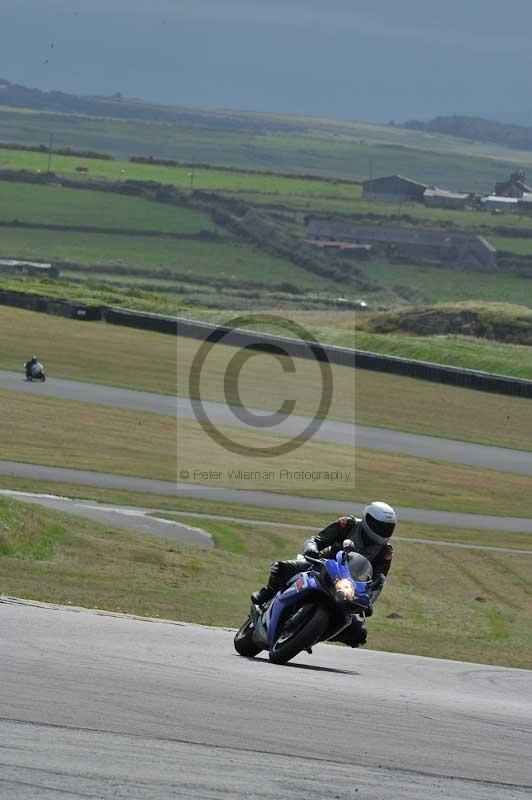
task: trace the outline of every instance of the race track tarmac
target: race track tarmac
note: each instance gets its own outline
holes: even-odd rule
[[[333,518],[342,514],[360,514],[364,506],[356,502],[350,503],[347,509],[340,501],[284,495],[258,491],[228,489],[189,483],[182,483],[55,467],[18,462],[0,461],[0,475],[38,480],[148,493],[228,503],[331,514]],[[419,509],[395,506],[400,522],[407,522],[482,530],[532,533],[532,519],[484,515]]]
[[[379,428],[352,424],[326,419],[315,434],[317,440],[387,452],[391,452],[472,466],[532,475],[532,452],[482,445]],[[87,383],[50,378],[45,384],[26,381],[21,374],[0,370],[0,389],[85,402],[188,419],[195,419],[192,402],[187,398],[137,391]],[[231,407],[221,403],[206,401],[202,404],[212,423],[233,426],[256,432],[256,428],[245,424],[233,412]],[[278,424],[266,430],[275,434],[293,436],[303,430],[310,422],[309,418],[296,415],[285,418],[283,414],[272,415]],[[258,417],[270,416],[270,412],[256,409],[247,410]]]
[[[155,536],[163,537],[203,547],[213,547],[214,543],[210,534],[195,526],[181,524],[173,520],[151,516],[160,513],[168,517],[168,509],[150,508],[143,508],[132,506],[111,505],[90,500],[74,499],[52,495],[0,489],[0,495],[23,502],[61,511],[77,516]],[[320,530],[319,526],[273,522],[265,520],[257,520],[213,514],[174,510],[169,513],[173,516],[234,523],[239,525],[275,528],[279,527],[316,533]],[[438,540],[406,537],[395,535],[393,541],[461,549],[470,549],[495,553],[506,553],[532,556],[532,550]]]
[[[97,798],[101,800],[303,800],[433,800],[526,800],[532,793],[532,672],[528,671],[321,645],[284,667],[272,666],[264,656],[244,660],[233,651],[231,631],[1,598],[2,658],[0,689],[0,796],[14,800]]]

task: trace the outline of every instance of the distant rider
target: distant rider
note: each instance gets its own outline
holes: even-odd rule
[[[350,516],[340,518],[325,528],[318,534],[306,540],[303,547],[303,555],[318,558],[334,558],[343,545],[344,539],[352,539],[356,551],[366,557],[372,563],[374,580],[370,596],[372,606],[380,594],[391,566],[393,548],[389,541],[394,531],[397,521],[394,509],[384,502],[375,501],[365,506],[361,519]],[[269,602],[277,592],[283,589],[291,577],[312,567],[310,562],[303,563],[299,560],[276,561],[271,565],[268,584],[252,594],[251,598],[254,603],[261,606]],[[355,616],[350,626],[341,632],[337,640],[354,647],[365,644],[367,637],[366,626]],[[365,614],[369,617],[372,613],[372,608]]]
[[[39,363],[37,358],[34,354],[31,359],[25,363],[26,377],[29,378],[32,376],[32,371],[34,366]]]

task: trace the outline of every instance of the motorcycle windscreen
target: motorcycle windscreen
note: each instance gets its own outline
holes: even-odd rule
[[[354,581],[365,582],[371,580],[373,577],[373,571],[372,566],[368,559],[358,553],[349,553],[348,555],[347,564],[351,577]]]

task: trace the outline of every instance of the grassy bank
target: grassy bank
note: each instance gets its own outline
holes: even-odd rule
[[[354,338],[358,349],[422,361],[428,361],[463,368],[532,380],[532,347],[524,345],[511,345],[450,335],[421,337],[397,334],[375,334],[360,332]]]
[[[292,554],[300,542],[300,535],[293,531],[205,521],[204,526],[213,535],[217,547],[209,553],[174,542],[136,534],[54,512],[28,507],[0,498],[0,593],[20,597],[221,626],[238,626],[246,614],[249,593],[262,582],[272,558]],[[390,579],[373,618],[369,622],[369,646],[376,649],[528,668],[532,657],[532,638],[526,620],[532,610],[532,559],[509,554],[492,554],[403,543],[397,546]]]

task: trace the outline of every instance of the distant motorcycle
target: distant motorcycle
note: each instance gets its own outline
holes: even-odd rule
[[[301,572],[290,579],[285,589],[277,594],[266,608],[261,608],[252,602],[249,615],[236,634],[234,640],[235,649],[242,656],[252,657],[264,650],[268,650],[270,662],[284,664],[304,650],[311,652],[312,645],[334,638],[351,623],[354,615],[362,619],[371,605],[369,593],[373,585],[371,564],[362,554],[351,552],[355,545],[349,540],[345,540],[335,559],[304,558],[313,565],[310,570]]]
[[[37,362],[26,369],[26,377],[28,381],[38,380],[44,383],[46,378],[43,366],[40,362]]]

